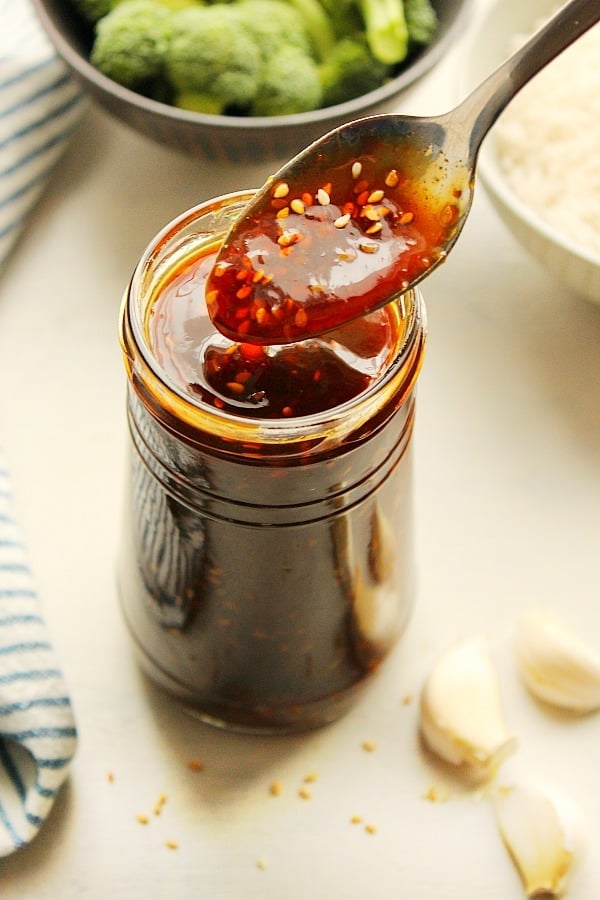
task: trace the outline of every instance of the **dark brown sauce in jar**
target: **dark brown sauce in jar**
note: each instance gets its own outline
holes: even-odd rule
[[[130,478],[119,584],[124,615],[143,664],[152,678],[180,698],[202,718],[225,726],[257,731],[301,730],[337,719],[397,641],[409,617],[413,601],[412,494],[410,441],[414,417],[413,389],[423,356],[424,311],[418,294],[410,294],[356,324],[320,339],[287,346],[263,348],[232,343],[213,331],[202,301],[204,284],[216,250],[233,217],[242,209],[245,195],[234,195],[205,204],[170,225],[151,245],[136,270],[123,306],[121,337],[129,378]]]

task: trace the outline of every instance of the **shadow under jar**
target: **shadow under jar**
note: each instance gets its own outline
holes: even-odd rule
[[[411,444],[415,407],[414,387],[422,361],[425,338],[425,311],[419,291],[410,292],[382,309],[325,337],[291,345],[265,348],[230,342],[213,330],[204,305],[204,283],[227,229],[253,194],[245,191],[200,204],[167,226],[152,242],[138,263],[125,297],[121,317],[121,341],[128,378],[128,418],[131,440],[125,523],[118,574],[122,610],[141,663],[150,677],[205,721],[239,730],[276,733],[314,728],[339,718],[397,641],[411,614],[414,592]]]

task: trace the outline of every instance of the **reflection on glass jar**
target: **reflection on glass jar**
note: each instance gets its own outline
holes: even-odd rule
[[[322,338],[284,347],[259,348],[232,344],[212,330],[203,301],[203,285],[220,241],[250,194],[234,194],[201,205],[169,225],[150,245],[136,269],[122,308],[121,339],[128,376],[128,413],[131,441],[125,527],[119,564],[119,588],[124,615],[143,667],[153,679],[207,721],[242,730],[282,732],[319,726],[341,715],[396,642],[408,620],[414,597],[411,452],[415,382],[421,365],[425,337],[424,308],[419,292],[411,292],[376,313]]]

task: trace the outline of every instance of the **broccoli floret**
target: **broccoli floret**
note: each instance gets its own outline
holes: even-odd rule
[[[312,43],[316,60],[325,61],[336,42],[336,36],[332,21],[319,0],[288,0],[298,12],[302,18],[306,30]]]
[[[295,47],[310,56],[312,52],[312,45],[302,17],[295,7],[285,0],[239,0],[235,7],[240,20],[258,47],[264,61],[268,61],[281,46]]]
[[[321,87],[317,64],[312,58],[297,48],[283,46],[273,54],[263,69],[260,88],[252,105],[251,114],[255,116],[278,116],[303,112],[319,108],[321,101]]]
[[[175,91],[175,105],[216,114],[226,113],[229,109],[243,110],[249,108],[258,90],[262,61],[260,51],[232,6],[220,3],[213,6],[191,7],[173,15],[173,32],[166,58],[166,75]]]
[[[404,0],[404,11],[410,40],[416,43],[423,44],[428,44],[432,39],[438,27],[438,20],[437,15],[429,0]]]
[[[111,10],[120,0],[71,0],[74,6],[82,16],[90,23],[95,24],[99,19],[108,14]]]
[[[96,34],[90,57],[92,64],[109,77],[120,84],[136,90],[142,90],[161,74],[165,56],[172,32],[172,14],[156,0],[124,0],[96,23]]]
[[[182,10],[189,7],[203,5],[203,0],[154,0],[173,12]],[[117,0],[117,2],[123,2],[123,0]]]
[[[381,86],[392,73],[392,67],[374,59],[364,39],[357,36],[340,39],[330,54],[328,60],[320,66],[320,76],[323,93],[322,106],[328,106],[342,103],[369,92]]]
[[[326,12],[331,22],[336,38],[355,36],[358,32],[362,32],[364,37],[364,25],[361,13],[355,1],[356,0],[320,0],[321,4]]]
[[[402,62],[408,54],[409,36],[404,10],[403,0],[357,0],[363,19],[367,42],[373,56],[381,62],[391,65]]]

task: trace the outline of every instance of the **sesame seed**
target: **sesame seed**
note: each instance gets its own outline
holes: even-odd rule
[[[377,829],[375,825],[371,824],[367,824],[366,826],[365,824],[365,832],[369,834],[374,835],[377,831]]]
[[[347,248],[337,248],[336,251],[336,256],[339,260],[351,262],[355,259],[357,255],[353,249]]]
[[[172,850],[176,850],[180,847],[179,846],[178,842],[170,839],[165,842],[165,846],[169,849]]]
[[[350,819],[350,823],[354,825],[363,823],[363,817],[360,815],[353,815]]]
[[[429,802],[435,803],[438,800],[436,788],[434,786],[430,786],[423,794],[423,798]]]
[[[306,783],[314,783],[318,778],[318,773],[314,771],[310,771],[312,772],[307,773],[303,780]]]
[[[280,209],[276,214],[276,218],[279,219],[284,219],[288,217],[290,212],[290,211],[289,207],[285,206]]]
[[[352,165],[351,172],[353,179],[357,179],[360,175],[362,171],[362,165],[359,161],[355,161]]]
[[[382,230],[382,226],[381,222],[374,222],[373,226],[372,224],[367,230],[366,228],[366,234],[374,234],[378,233]]]
[[[238,382],[227,382],[226,386],[231,393],[239,395],[244,392],[244,385]]]
[[[308,800],[312,798],[312,792],[307,788],[303,787],[301,788],[300,788],[298,792],[299,796],[303,799]]]
[[[377,252],[378,248],[378,244],[371,242],[362,242],[359,244],[359,248],[362,252],[372,254]]]
[[[265,859],[263,858],[259,858],[256,864],[258,869],[261,870],[265,870],[267,867],[267,863]]]
[[[285,182],[281,182],[277,184],[273,191],[273,197],[277,199],[285,198],[289,192],[289,185]]]
[[[368,200],[369,203],[378,203],[383,199],[385,195],[383,190],[379,189],[374,191],[369,195]]]
[[[367,206],[363,208],[365,218],[375,222],[380,219],[380,214],[377,208],[372,206]]]
[[[385,179],[386,186],[391,187],[396,187],[399,182],[399,175],[396,169],[391,169],[388,173]]]
[[[301,236],[296,231],[286,230],[277,238],[277,242],[282,248],[286,248],[297,242]]]
[[[328,192],[323,188],[319,188],[317,192],[317,199],[320,205],[324,206],[329,205],[330,201],[330,196]]]
[[[400,224],[407,224],[411,222],[414,218],[414,214],[411,212],[405,212],[400,216],[399,220]]]
[[[335,219],[334,224],[335,227],[340,229],[345,227],[349,222],[351,217],[349,212],[344,214]]]
[[[272,796],[280,796],[282,792],[283,788],[282,784],[280,780],[274,780],[270,786],[269,791]]]
[[[305,205],[300,198],[296,198],[291,201],[290,206],[291,210],[296,213],[300,215],[304,214],[305,210]]]
[[[362,749],[366,751],[367,752],[372,752],[376,749],[376,745],[373,741],[367,740],[365,740],[362,744]]]
[[[143,814],[140,814],[136,815],[136,820],[137,820],[139,824],[143,825],[147,825],[149,823],[149,819],[147,815]]]

